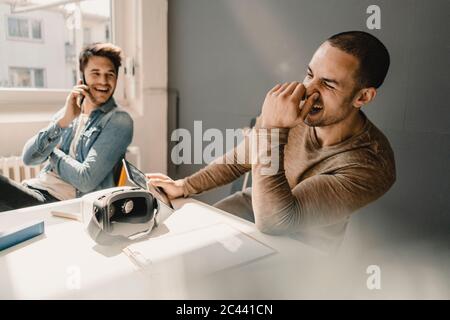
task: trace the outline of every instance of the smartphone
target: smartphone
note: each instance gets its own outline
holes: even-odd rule
[[[79,105],[80,109],[82,109],[82,105],[84,101],[85,97],[86,96],[82,95],[79,98],[78,103],[78,107]],[[82,84],[85,85],[86,85],[86,81],[85,78],[84,73],[81,73],[82,79]]]
[[[148,180],[145,174],[138,169],[125,159],[123,159],[122,162],[126,172],[128,180],[133,184],[138,187],[145,190],[149,190],[153,196],[161,201],[168,206],[173,209],[173,207],[166,193],[162,189],[158,187],[154,187],[150,184],[148,184]]]

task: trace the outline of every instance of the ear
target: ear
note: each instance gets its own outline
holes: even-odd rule
[[[364,88],[358,91],[355,96],[352,103],[354,107],[359,109],[363,106],[369,104],[375,97],[377,93],[377,91],[374,87],[370,87],[368,88]]]

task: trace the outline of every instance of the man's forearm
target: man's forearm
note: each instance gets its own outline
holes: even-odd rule
[[[252,170],[252,204],[255,217],[255,222],[260,230],[270,233],[276,233],[276,230],[282,225],[287,225],[292,224],[290,220],[295,219],[295,213],[298,202],[293,194],[291,188],[285,175],[284,164],[284,148],[287,142],[289,130],[285,129],[271,130],[259,129],[255,131],[260,148],[256,149],[257,155],[257,159],[253,165]],[[266,161],[268,157],[271,161]]]
[[[42,130],[36,135],[29,140],[25,145],[23,150],[22,155],[23,160],[26,165],[35,165],[40,164],[47,160],[49,156],[53,151],[57,145],[60,139],[62,132],[62,128],[58,124],[53,122],[46,129]]]
[[[185,197],[203,192],[221,186],[228,184],[237,179],[246,172],[250,170],[250,167],[246,167],[242,165],[216,164],[211,164],[197,172],[189,177],[185,178],[184,188],[183,192]]]

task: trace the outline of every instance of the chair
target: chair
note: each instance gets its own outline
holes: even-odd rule
[[[129,146],[126,151],[126,154],[123,155],[117,163],[113,169],[114,182],[117,187],[122,187],[127,185],[128,184],[128,180],[125,167],[124,167],[122,163],[122,159],[130,159],[130,158],[134,160],[138,167],[140,166],[140,155],[139,148],[136,146]]]
[[[127,177],[125,168],[122,163],[122,159],[120,159],[120,160],[115,166],[113,169],[113,173],[115,185],[118,187],[121,187],[126,185],[127,181]]]
[[[126,185],[127,181],[127,176],[126,171],[124,166],[122,165],[119,178],[117,184],[118,187],[121,187]]]

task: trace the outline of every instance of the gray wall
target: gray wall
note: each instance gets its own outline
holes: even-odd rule
[[[377,244],[426,238],[449,234],[450,224],[450,110],[448,105],[450,57],[449,20],[450,0],[420,1],[300,0],[169,0],[169,86],[180,89],[180,126],[192,130],[194,120],[203,120],[203,128],[236,128],[246,126],[252,117],[258,114],[265,94],[275,83],[303,79],[306,65],[314,52],[324,39],[335,33],[347,30],[366,30],[366,8],[373,3],[381,7],[381,30],[370,31],[385,43],[391,54],[391,67],[390,72],[374,103],[365,109],[366,114],[388,137],[395,151],[397,170],[397,181],[393,188],[381,199],[365,208],[352,219],[352,228],[364,236],[366,243]],[[202,200],[212,203],[228,194],[230,190],[229,186],[200,196]],[[202,167],[183,165],[177,175],[183,177]]]

